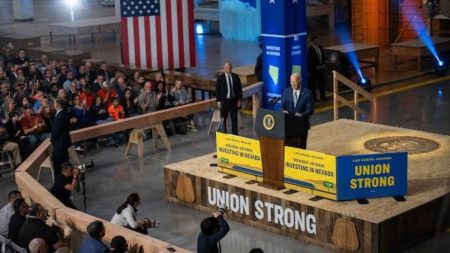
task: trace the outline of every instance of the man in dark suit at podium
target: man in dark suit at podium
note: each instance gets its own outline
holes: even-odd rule
[[[226,122],[229,112],[231,117],[232,125],[232,134],[238,135],[238,119],[237,117],[238,109],[241,105],[242,93],[242,87],[240,79],[238,75],[232,72],[232,65],[228,62],[224,64],[224,73],[217,77],[216,84],[216,94],[217,106],[220,111],[221,123],[220,127],[220,131],[226,133]]]
[[[297,137],[286,138],[285,145],[299,148],[306,149],[307,143],[308,131],[310,127],[310,123],[309,118],[314,112],[314,107],[312,93],[311,91],[302,85],[302,80],[301,76],[297,73],[293,73],[290,77],[290,81],[291,87],[285,89],[282,96],[281,101],[281,107],[284,113],[288,113],[298,117],[303,117],[304,126],[298,126],[303,128],[305,131],[299,136]]]
[[[66,110],[67,104],[63,99],[57,99],[54,103],[54,107],[56,111],[55,120],[54,118],[52,129],[51,136],[50,140],[53,146],[52,156],[53,162],[53,166],[55,171],[55,175],[59,175],[61,171],[61,164],[68,161],[69,159],[68,149],[71,145],[71,138],[69,132],[70,123],[69,122],[69,118]]]

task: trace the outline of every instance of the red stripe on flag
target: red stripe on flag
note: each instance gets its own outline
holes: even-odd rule
[[[156,33],[157,51],[157,63],[158,63],[157,67],[160,69],[164,68],[163,67],[163,63],[162,59],[163,55],[162,43],[161,26],[161,21],[160,16],[156,16],[155,18],[156,28]]]
[[[166,0],[166,13],[167,31],[168,51],[168,68],[171,69],[174,67],[174,57],[173,38],[173,30],[172,19],[171,0]]]
[[[126,17],[122,17],[121,20],[121,27],[122,45],[122,58],[123,64],[129,65],[129,55],[128,38],[127,19]]]
[[[194,12],[193,4],[193,0],[188,0],[188,9],[189,25],[188,30],[189,28],[189,40],[190,60],[190,67],[191,67],[195,66],[196,62],[195,47],[194,28],[194,21],[193,10]]]
[[[179,65],[180,63],[179,68],[184,68],[185,66],[185,61],[184,42],[184,37],[183,30],[184,32],[183,22],[183,18],[182,1],[184,0],[177,0],[177,14],[178,34],[178,43]]]
[[[151,47],[150,28],[150,18],[149,16],[145,16],[144,19],[145,29],[145,33],[146,49],[146,58],[147,56],[146,62],[147,67],[150,68],[151,68],[155,66],[152,66],[151,61],[152,54],[151,53]]]
[[[135,61],[134,65],[139,66],[141,66],[140,51],[140,43],[139,28],[139,24],[138,17],[133,17],[133,25],[134,37],[135,55]]]

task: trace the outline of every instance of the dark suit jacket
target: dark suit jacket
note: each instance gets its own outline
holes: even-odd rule
[[[71,145],[71,138],[69,133],[69,129],[70,125],[69,118],[67,112],[63,110],[56,114],[53,124],[50,141],[52,142],[53,148],[66,149]]]
[[[309,73],[313,73],[316,70],[320,63],[319,56],[317,53],[316,49],[311,45],[308,50],[308,57],[307,55],[308,61],[308,71]],[[322,64],[325,64],[326,61],[325,52],[322,46],[318,45],[320,46],[318,46],[321,52]]]
[[[292,87],[286,88],[283,93],[281,100],[281,106],[282,110],[285,110],[292,114],[299,113],[304,117],[306,117],[305,124],[305,128],[308,129],[310,128],[309,116],[313,115],[314,110],[314,106],[313,101],[312,92],[308,89],[302,86],[300,90],[300,95],[294,108],[294,104],[293,91]]]
[[[216,84],[216,98],[217,102],[224,102],[227,96],[228,91],[228,87],[225,74],[221,74],[221,75],[217,77]],[[242,85],[240,79],[238,75],[234,73],[231,73],[233,85],[234,95],[235,93],[235,99],[238,100],[242,99]]]

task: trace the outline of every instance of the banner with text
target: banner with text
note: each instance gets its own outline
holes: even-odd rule
[[[335,200],[337,200],[336,194],[337,192],[337,188],[336,157],[334,156],[318,152],[291,147],[285,147],[284,170],[284,179],[285,187],[288,188]]]
[[[234,135],[217,132],[216,136],[217,150],[217,158],[219,170],[225,173],[253,180],[262,181],[262,165],[260,144],[258,140],[238,136]]]
[[[290,83],[290,75],[295,72],[303,75],[303,85],[307,85],[307,71],[306,67],[307,63],[306,22],[306,1],[285,1],[277,0],[275,1],[261,1],[261,8],[262,52],[264,93],[263,94],[263,107],[267,109],[273,109],[278,110],[280,107],[280,98],[283,91]]]
[[[369,154],[363,155],[338,156],[337,162],[338,200],[345,200],[394,196],[399,196],[407,194],[407,152],[399,152],[397,153]]]

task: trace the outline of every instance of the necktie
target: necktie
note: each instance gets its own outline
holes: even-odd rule
[[[298,91],[294,91],[294,107],[295,109],[298,99]]]
[[[322,65],[322,60],[321,55],[322,57],[320,49],[318,46],[314,46],[316,51],[319,58],[319,65]]]
[[[231,99],[234,98],[234,92],[233,87],[232,78],[230,74],[226,74],[227,79],[228,91],[227,98]]]

